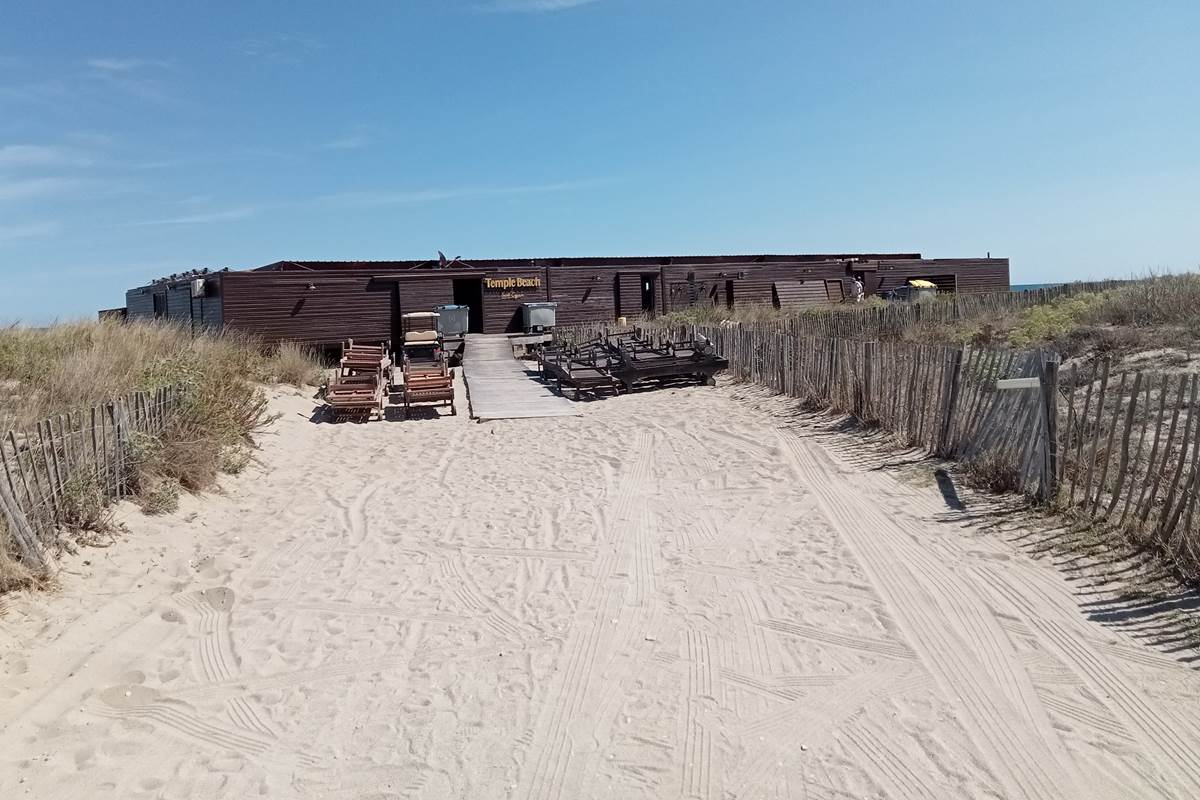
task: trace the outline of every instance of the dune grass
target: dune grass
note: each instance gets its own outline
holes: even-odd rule
[[[232,332],[194,334],[189,328],[166,323],[73,322],[39,329],[14,327],[0,330],[0,436],[10,429],[22,431],[53,415],[99,405],[126,394],[166,386],[184,387],[183,399],[159,435],[137,435],[130,443],[127,456],[132,472],[127,477],[136,498],[151,514],[169,511],[182,491],[200,491],[212,486],[221,470],[244,466],[253,434],[269,421],[263,384],[284,383],[300,386],[317,382],[322,367],[314,354],[292,344],[267,349],[255,338]],[[80,508],[67,519],[68,526],[82,532],[103,525],[106,518],[96,500],[97,486],[71,486]],[[0,590],[37,580],[15,561],[7,531],[0,530]]]

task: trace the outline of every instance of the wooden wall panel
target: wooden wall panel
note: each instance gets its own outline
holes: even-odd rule
[[[822,305],[829,302],[825,280],[809,280],[807,281],[774,281],[774,301],[776,306],[784,310],[816,305]]]
[[[254,271],[225,273],[210,277],[210,292],[185,304],[186,284],[171,292],[170,316],[193,321],[195,325],[230,325],[257,333],[269,340],[289,339],[316,344],[332,344],[348,337],[364,339],[394,338],[399,328],[394,314],[430,310],[436,305],[453,302],[453,280],[486,277],[540,276],[543,286],[511,291],[484,291],[484,331],[494,334],[521,330],[521,303],[549,300],[559,303],[558,322],[567,325],[641,314],[641,274],[656,274],[657,311],[685,308],[689,303],[726,305],[726,282],[732,282],[735,305],[774,303],[776,281],[838,280],[847,299],[852,275],[862,273],[868,294],[897,286],[914,277],[930,278],[964,293],[1008,290],[1008,259],[921,259],[910,253],[887,256],[801,256],[721,256],[490,260],[438,271],[431,262],[284,262]],[[153,318],[153,291],[167,289],[162,283],[126,292],[129,319]]]
[[[170,287],[166,291],[167,305],[165,318],[172,322],[183,325],[190,325],[192,320],[191,299],[191,288],[189,283]]]
[[[270,272],[230,273],[222,275],[223,314],[225,324],[254,333],[269,341],[289,340],[316,346],[333,345],[347,338],[378,340],[393,338],[392,324],[394,284],[376,281],[366,274],[307,272],[274,273]]]
[[[920,259],[916,260],[879,261],[876,288],[866,287],[868,293],[887,290],[903,285],[911,278],[923,278],[932,279],[941,285],[950,281],[938,280],[953,276],[957,292],[1003,292],[1009,290],[1009,259]]]
[[[126,292],[126,299],[127,319],[133,321],[154,319],[153,296],[151,287],[143,287],[135,289],[131,289]]]
[[[626,272],[618,274],[618,309],[617,316],[635,317],[643,312],[642,306],[641,273],[631,273]]]
[[[548,271],[550,283],[549,299],[557,303],[557,322],[561,325],[570,325],[588,322],[609,322],[617,317],[614,286],[617,274],[615,270],[562,268]]]

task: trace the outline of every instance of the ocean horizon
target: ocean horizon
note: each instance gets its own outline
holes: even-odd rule
[[[1010,286],[1010,291],[1016,292],[1023,291],[1028,291],[1058,286],[1063,284],[1065,282],[1050,282],[1046,283],[1012,284]]]

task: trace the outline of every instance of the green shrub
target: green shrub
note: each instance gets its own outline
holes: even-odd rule
[[[1026,309],[1019,317],[1015,326],[1009,335],[1009,341],[1015,346],[1024,348],[1052,342],[1065,336],[1078,326],[1085,317],[1103,299],[1101,294],[1087,294],[1066,298],[1061,298],[1049,304]]]

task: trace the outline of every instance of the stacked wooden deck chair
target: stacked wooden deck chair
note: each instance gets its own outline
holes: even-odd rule
[[[702,337],[688,339],[684,329],[677,338],[660,335],[657,341],[652,341],[639,331],[601,336],[593,340],[564,347],[549,346],[539,353],[538,362],[543,377],[556,382],[561,393],[563,386],[572,387],[576,399],[586,390],[598,395],[600,389],[611,389],[614,394],[647,383],[668,384],[684,380],[712,384],[713,376],[727,367],[728,362],[714,353],[710,343]]]
[[[383,416],[393,372],[390,356],[390,342],[374,345],[355,344],[351,339],[344,344],[337,374],[327,387],[325,393],[325,402],[334,418]]]
[[[403,362],[403,401],[406,419],[413,404],[437,402],[449,404],[451,415],[456,415],[455,396],[453,382],[453,370],[449,369],[447,360],[444,354],[433,362],[414,362],[406,353]]]
[[[582,392],[590,392],[598,395],[601,390],[609,390],[616,394],[621,385],[609,372],[609,354],[607,348],[594,341],[570,348],[543,347],[537,354],[540,374],[545,378],[555,381],[560,393],[565,385],[573,390],[575,399],[579,399]]]

